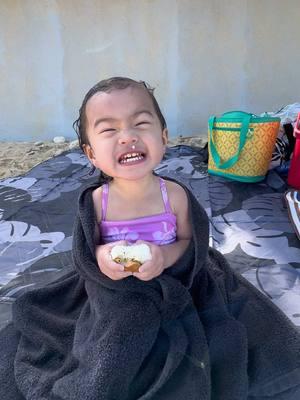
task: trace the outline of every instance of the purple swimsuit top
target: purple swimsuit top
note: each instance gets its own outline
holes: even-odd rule
[[[169,202],[165,183],[163,179],[159,177],[160,183],[160,187],[165,208],[164,212],[159,214],[128,220],[122,220],[116,221],[106,220],[106,215],[108,200],[108,184],[104,184],[102,187],[102,220],[99,226],[102,243],[107,243],[121,240],[125,240],[130,243],[134,243],[138,240],[144,240],[159,245],[169,244],[176,241],[176,217],[172,211]]]

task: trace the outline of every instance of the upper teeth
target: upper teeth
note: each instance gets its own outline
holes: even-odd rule
[[[123,158],[127,158],[136,157],[140,155],[140,153],[127,153],[129,154],[125,154],[123,157]]]
[[[141,153],[128,153],[123,156],[122,157],[120,161],[121,163],[132,162],[130,161],[135,161],[143,159],[143,157]]]

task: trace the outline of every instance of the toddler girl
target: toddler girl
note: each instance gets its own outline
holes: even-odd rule
[[[153,170],[162,159],[167,141],[166,124],[151,90],[141,83],[125,78],[113,78],[96,85],[86,96],[75,124],[82,149],[94,166],[106,174],[106,183],[99,187],[97,182],[84,189],[78,199],[78,212],[74,223],[72,255],[73,269],[45,287],[26,292],[14,302],[12,321],[0,334],[0,400],[50,399],[129,400],[133,399],[170,400],[264,400],[292,400],[300,398],[300,340],[298,331],[276,307],[242,277],[230,268],[225,258],[217,251],[208,247],[209,230],[208,217],[191,192],[175,182],[162,179],[153,174]],[[120,243],[147,242],[152,251],[152,260],[145,262],[133,276],[122,280],[132,274],[111,260],[110,251],[115,242]]]
[[[133,275],[142,280],[149,280],[161,274],[164,269],[172,265],[183,254],[191,238],[191,230],[188,218],[188,201],[184,189],[176,183],[161,179],[153,173],[154,168],[162,161],[168,138],[168,133],[165,120],[151,89],[143,82],[138,82],[128,78],[116,77],[97,83],[87,94],[80,109],[80,115],[74,126],[79,138],[80,145],[94,167],[100,169],[108,179],[105,184],[93,191],[93,199],[96,218],[95,239],[97,244],[96,255],[101,271],[112,279],[117,280]],[[144,263],[138,272],[125,272],[123,266],[114,262],[110,256],[110,250],[116,243],[120,244],[145,242],[149,245],[152,255],[152,259]]]

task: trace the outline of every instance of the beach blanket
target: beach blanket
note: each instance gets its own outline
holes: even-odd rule
[[[295,230],[295,232],[299,240],[300,240],[300,190],[289,189],[285,194],[285,198],[290,218],[290,219]]]
[[[168,149],[165,158],[155,171],[159,174],[175,178],[186,185],[206,211],[210,221],[210,246],[224,254],[233,269],[239,272],[277,305],[300,330],[300,243],[290,219],[284,195],[287,188],[285,183],[275,171],[270,171],[265,180],[256,184],[245,184],[207,175],[207,149],[181,145]],[[0,329],[11,320],[11,307],[16,298],[25,292],[42,286],[64,274],[68,270],[72,268],[71,252],[72,242],[72,229],[77,209],[77,198],[84,185],[95,180],[96,174],[90,175],[90,165],[80,150],[73,150],[42,163],[24,175],[0,180]]]
[[[181,145],[168,149],[165,158],[155,171],[159,174],[172,177],[184,183],[206,210],[210,221],[210,246],[217,249],[226,256],[232,268],[239,272],[277,305],[300,330],[300,242],[291,223],[284,195],[287,188],[285,183],[275,171],[270,171],[265,180],[257,184],[245,184],[207,175],[207,149]],[[73,150],[42,163],[24,175],[0,180],[0,329],[11,320],[11,307],[16,298],[26,291],[40,287],[64,274],[72,267],[71,253],[72,241],[72,229],[77,209],[77,197],[83,186],[95,180],[96,174],[90,175],[90,165],[80,150]]]
[[[216,250],[208,247],[209,228],[207,215],[190,191],[185,188],[189,201],[189,213],[192,226],[192,241],[182,257],[159,277],[149,282],[144,282],[132,277],[119,281],[112,281],[100,272],[94,254],[94,212],[92,198],[93,183],[81,193],[73,235],[72,270],[44,288],[31,291],[18,298],[13,305],[13,321],[0,333],[1,364],[0,399],[90,399],[229,399],[297,399],[300,393],[300,337],[295,327],[277,307],[243,278],[232,270],[223,256]]]

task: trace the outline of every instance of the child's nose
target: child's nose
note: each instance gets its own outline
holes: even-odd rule
[[[134,131],[128,130],[123,130],[119,138],[119,143],[122,144],[132,144],[137,142],[138,141],[138,137],[136,133]]]

